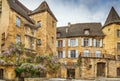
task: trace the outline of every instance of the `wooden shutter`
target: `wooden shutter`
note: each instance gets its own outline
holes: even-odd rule
[[[71,53],[70,49],[68,52],[68,58],[71,58],[71,55],[70,51]]]
[[[68,39],[68,46],[70,46],[70,39]]]
[[[89,38],[89,46],[92,46],[92,38]]]
[[[66,58],[66,54],[64,50],[63,53],[63,58]]]
[[[76,50],[76,58],[78,58],[78,50]]]
[[[76,43],[76,46],[78,46],[78,38],[76,38],[76,42],[75,40]]]
[[[103,43],[102,42],[102,38],[100,41],[100,47],[102,47]]]
[[[81,46],[84,46],[84,38],[81,38]]]
[[[66,43],[64,39],[63,41],[63,46],[64,48]]]
[[[94,39],[93,43],[94,41],[94,47],[96,47],[96,39]]]

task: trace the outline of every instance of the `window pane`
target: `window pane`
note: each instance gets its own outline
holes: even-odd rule
[[[37,27],[41,27],[41,22],[39,20],[37,23]]]
[[[20,27],[20,18],[16,17],[16,26]]]
[[[89,50],[84,50],[84,56],[87,57],[89,56]]]
[[[117,49],[120,50],[120,43],[117,43]]]
[[[101,55],[101,51],[96,51],[96,57],[100,57]]]
[[[20,43],[20,35],[16,35],[16,43]]]

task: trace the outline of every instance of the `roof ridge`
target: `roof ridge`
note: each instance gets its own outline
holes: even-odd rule
[[[104,26],[106,26],[113,23],[120,23],[120,17],[117,12],[114,8],[113,5],[112,7],[105,22]]]

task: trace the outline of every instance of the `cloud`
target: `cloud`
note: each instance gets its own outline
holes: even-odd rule
[[[90,22],[101,22],[103,25],[109,12],[111,7],[114,6],[117,12],[120,13],[120,5],[119,7],[120,0],[46,0],[50,8],[51,9],[58,20],[58,26],[68,25],[67,24],[68,22],[75,23],[81,23],[85,22],[83,23]],[[19,0],[23,3],[30,9],[33,10],[39,6],[42,1],[45,1],[43,0]]]

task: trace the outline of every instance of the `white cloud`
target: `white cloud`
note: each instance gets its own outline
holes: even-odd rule
[[[105,21],[109,11],[111,7],[111,6],[115,6],[115,10],[116,8],[119,13],[120,13],[120,7],[118,6],[120,1],[116,0],[100,0],[98,1],[101,1],[101,2],[96,2],[94,2],[98,0],[89,0],[85,1],[87,0],[46,0],[48,3],[48,4],[56,17],[58,20],[58,26],[68,25],[67,24],[68,22],[75,23],[91,22],[101,22],[103,24]],[[20,0],[23,3],[30,9],[32,9],[32,10],[38,7],[41,2],[45,0]],[[103,3],[102,1],[104,1]]]

